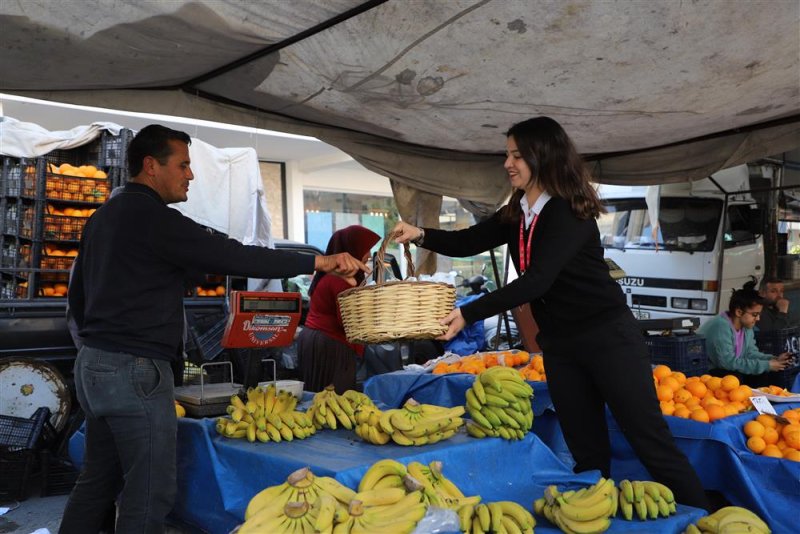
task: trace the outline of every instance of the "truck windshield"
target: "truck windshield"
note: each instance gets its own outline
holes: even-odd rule
[[[603,199],[607,212],[599,217],[598,224],[602,244],[604,248],[624,249],[655,249],[657,242],[660,249],[684,251],[709,251],[713,250],[719,226],[722,204],[721,200],[707,199],[662,197],[660,202],[658,230],[654,233],[644,198],[628,199]]]

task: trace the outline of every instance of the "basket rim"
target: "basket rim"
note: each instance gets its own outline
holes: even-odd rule
[[[338,297],[340,298],[345,297],[355,292],[367,290],[375,290],[394,285],[415,285],[438,286],[455,289],[455,286],[444,282],[424,281],[416,281],[404,280],[402,281],[395,280],[391,281],[378,284],[374,284],[349,288],[339,293]]]

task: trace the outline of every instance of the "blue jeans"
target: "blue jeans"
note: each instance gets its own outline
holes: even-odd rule
[[[138,533],[160,533],[164,531],[165,518],[173,507],[176,491],[176,445],[177,423],[175,410],[173,376],[169,362],[122,353],[107,351],[84,346],[76,358],[74,374],[78,400],[86,415],[86,444],[83,468],[67,503],[59,532],[63,534],[86,534],[100,532],[106,511],[117,501],[118,510],[116,528],[117,534]]]

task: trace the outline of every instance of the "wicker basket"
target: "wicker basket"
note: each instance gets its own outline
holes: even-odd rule
[[[383,264],[386,246],[393,236],[389,236],[383,240],[375,259],[375,267],[378,277],[376,285],[364,285],[346,290],[339,294],[338,299],[345,331],[348,341],[358,343],[377,343],[402,339],[432,339],[445,333],[447,328],[439,324],[439,320],[449,314],[455,306],[455,288],[449,284],[406,280],[385,282]],[[404,251],[407,262],[407,277],[414,277],[414,267],[407,242],[404,246]]]

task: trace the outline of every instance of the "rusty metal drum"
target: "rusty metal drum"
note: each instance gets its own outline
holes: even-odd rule
[[[71,396],[66,381],[58,370],[48,363],[32,359],[22,358],[6,358],[0,360],[0,414],[18,417],[29,418],[40,407],[46,407],[50,409],[51,414],[50,422],[58,432],[66,425],[71,407]]]

